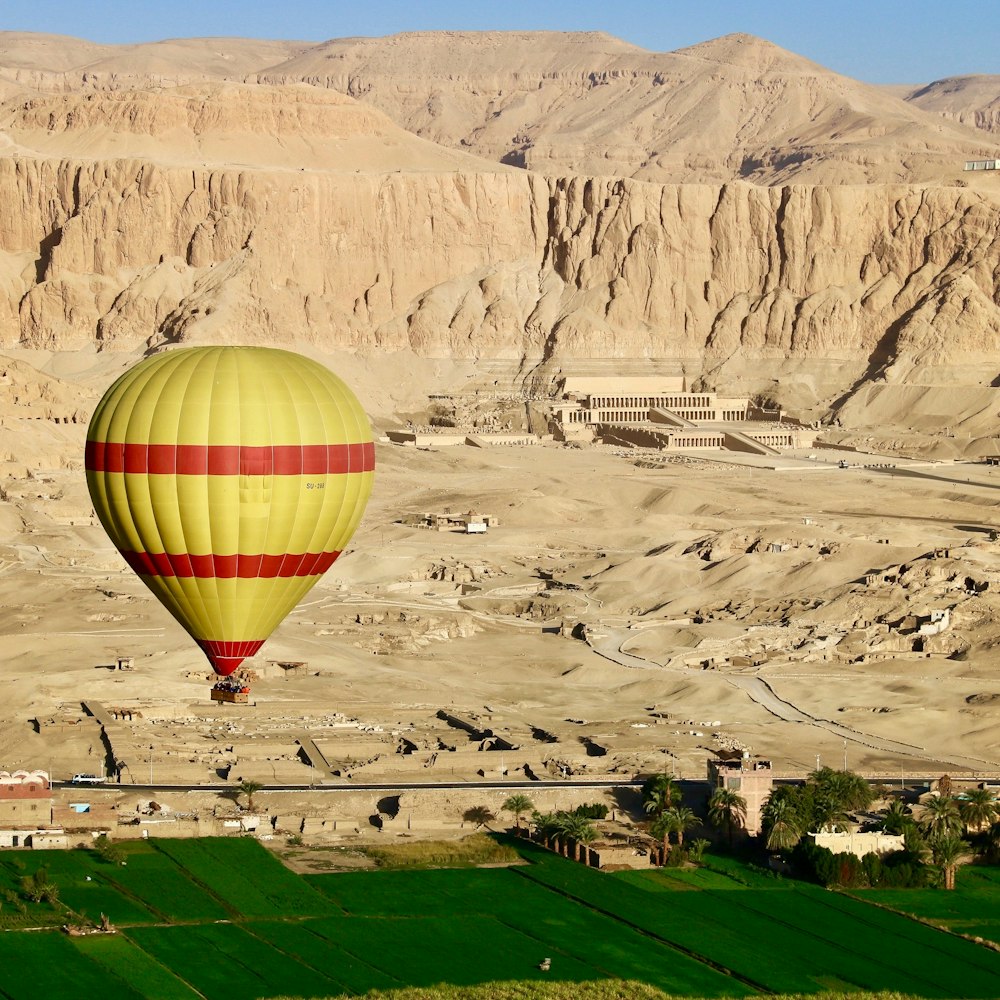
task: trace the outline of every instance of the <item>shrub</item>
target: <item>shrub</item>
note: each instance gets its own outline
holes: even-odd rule
[[[607,806],[602,803],[596,802],[578,806],[573,811],[572,815],[585,819],[602,820],[607,817],[609,810]]]

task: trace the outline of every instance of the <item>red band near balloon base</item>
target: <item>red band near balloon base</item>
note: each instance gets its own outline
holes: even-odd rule
[[[259,650],[266,640],[230,641],[202,640],[198,638],[197,643],[201,647],[216,673],[225,676],[232,674],[240,665],[245,658],[252,656]]]
[[[340,556],[340,551],[294,554],[235,554],[231,555],[176,553],[157,553],[122,551],[122,555],[134,572],[141,576],[149,576],[208,579],[214,578],[223,579],[239,578],[243,579],[303,577],[324,574]]]

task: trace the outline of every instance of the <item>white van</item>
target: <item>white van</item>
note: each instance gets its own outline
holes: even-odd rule
[[[104,783],[106,779],[103,777],[92,774],[81,774],[73,775],[72,782],[74,784],[100,784]]]

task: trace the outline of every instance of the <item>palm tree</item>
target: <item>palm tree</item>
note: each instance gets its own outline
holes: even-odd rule
[[[531,823],[534,826],[537,837],[540,838],[545,847],[549,848],[553,837],[555,836],[555,816],[551,813],[547,813],[543,814],[536,809],[532,812]]]
[[[555,820],[560,853],[564,856],[569,857],[570,842],[575,838],[575,831],[580,818],[568,812],[559,810],[555,814]]]
[[[242,780],[238,787],[238,792],[247,796],[247,809],[252,812],[254,807],[253,803],[255,794],[263,789],[263,785],[257,781],[251,780]]]
[[[709,809],[708,813],[709,821],[715,826],[719,828],[725,825],[727,832],[729,845],[732,846],[733,826],[746,820],[746,800],[734,790],[718,787],[713,791],[708,804]]]
[[[1000,804],[989,789],[982,788],[968,791],[959,807],[960,815],[967,833],[980,832],[991,825],[1000,813]]]
[[[767,831],[766,846],[768,851],[777,852],[787,850],[795,846],[801,838],[800,820],[791,799],[784,797],[777,798],[770,796],[762,811],[764,826]]]
[[[515,817],[516,828],[520,831],[520,823],[522,815],[534,809],[534,805],[532,801],[528,796],[518,793],[507,798],[501,806],[502,810],[513,814]]]
[[[669,840],[669,836],[672,831],[673,827],[666,813],[653,819],[650,825],[650,833],[662,842],[660,861],[660,865],[665,865],[670,848]]]
[[[710,842],[706,839],[700,838],[693,841],[690,845],[688,851],[688,858],[695,863],[700,863],[706,849],[710,846]]]
[[[682,848],[686,831],[698,825],[700,821],[697,815],[689,808],[682,806],[675,806],[663,813],[663,818],[668,822],[670,831],[677,835],[677,847]]]
[[[902,833],[911,820],[910,815],[911,811],[902,799],[894,798],[885,813],[883,821],[883,829],[885,833],[897,835]]]
[[[924,804],[923,826],[929,838],[939,837],[957,833],[961,830],[962,822],[958,807],[954,799],[946,796],[936,795],[929,798]]]
[[[674,805],[679,793],[675,786],[675,775],[665,772],[647,779],[642,788],[642,795],[643,807],[646,812],[659,816]]]
[[[577,848],[576,861],[584,862],[584,849],[591,843],[598,838],[598,832],[592,821],[583,817],[569,816],[566,828],[568,835],[576,842]]]
[[[941,867],[944,877],[944,889],[953,891],[955,887],[955,872],[959,861],[963,854],[969,849],[969,844],[953,833],[946,833],[931,840],[929,844],[933,861]]]

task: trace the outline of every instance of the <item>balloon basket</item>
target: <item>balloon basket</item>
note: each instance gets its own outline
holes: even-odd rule
[[[246,689],[241,691],[212,689],[210,693],[211,700],[215,702],[238,704],[248,704],[249,698],[249,693]]]

